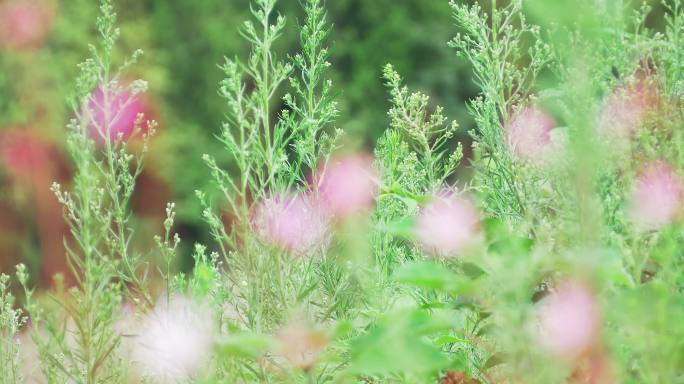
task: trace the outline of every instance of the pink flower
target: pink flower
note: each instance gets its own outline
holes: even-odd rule
[[[307,371],[315,364],[320,354],[325,348],[329,341],[327,336],[324,332],[313,329],[300,322],[294,322],[289,324],[278,332],[277,338],[279,342],[279,352],[288,362],[294,366]]]
[[[377,174],[373,166],[372,159],[368,157],[357,155],[351,155],[335,159],[327,166],[322,174],[320,182],[320,191],[321,201],[325,209],[335,216],[346,217],[366,211],[373,206],[377,189]]]
[[[266,199],[257,204],[254,211],[252,222],[253,229],[262,241],[301,256],[307,255],[317,248],[321,248],[327,244],[329,232],[329,220],[321,211],[318,205],[307,195],[298,194],[293,196],[277,196]]]
[[[575,359],[591,349],[598,340],[600,328],[600,309],[593,292],[584,285],[578,282],[570,281],[562,284],[540,302],[537,314],[538,326],[536,335],[540,346],[545,350],[563,358]]]
[[[506,136],[506,140],[509,150],[517,157],[522,160],[531,161],[537,163],[547,160],[554,150],[554,144],[551,133],[556,126],[556,124],[552,117],[536,107],[530,107],[523,110],[513,117],[509,123],[505,126]]]
[[[120,138],[126,142],[134,134],[136,128],[144,129],[146,127],[143,121],[138,121],[140,115],[148,115],[151,109],[145,100],[141,97],[128,90],[112,91],[105,93],[101,87],[93,91],[89,99],[88,107],[91,123],[89,127],[91,137],[100,145],[104,144],[106,139],[106,135],[109,135],[109,139],[113,142]],[[136,127],[136,123],[141,123],[139,127]],[[104,99],[107,95],[107,101]]]
[[[650,164],[646,169],[637,179],[632,192],[631,203],[631,216],[636,225],[642,229],[649,230],[657,229],[673,222],[679,214],[682,207],[683,191],[682,182],[669,165],[661,162]]]
[[[0,3],[0,47],[7,49],[22,50],[31,50],[39,47],[45,42],[54,23],[55,14],[54,9],[51,4],[44,0],[8,0]]]
[[[433,201],[423,208],[417,219],[416,236],[427,251],[440,256],[459,256],[468,250],[477,240],[479,235],[479,215],[477,210],[471,202],[461,197],[453,196],[435,196]]]
[[[633,85],[622,86],[616,89],[606,98],[601,107],[599,118],[599,133],[604,139],[611,140],[625,140],[631,138],[636,132],[649,112],[657,108],[659,100],[656,90],[647,79],[640,79]]]

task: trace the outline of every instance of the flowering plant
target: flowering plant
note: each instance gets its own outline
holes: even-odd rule
[[[684,381],[682,235],[684,149],[682,135],[684,11],[680,0],[662,0],[666,29],[655,32],[648,27],[649,4],[633,9],[621,0],[598,2],[579,0],[583,17],[573,18],[567,2],[515,0],[486,7],[450,1],[457,32],[450,44],[471,66],[479,95],[466,104],[475,124],[467,137],[425,93],[411,91],[392,64],[384,67],[382,74],[390,96],[387,126],[372,155],[353,149],[336,123],[345,118],[338,109],[338,92],[328,73],[330,27],[323,0],[304,0],[298,52],[280,55],[278,40],[286,27],[286,18],[277,12],[278,0],[252,0],[250,20],[239,31],[251,47],[247,60],[228,59],[219,67],[225,77],[218,86],[226,116],[217,139],[223,151],[202,156],[213,187],[196,191],[211,244],[194,244],[192,272],[174,271],[174,260],[188,249],[174,228],[177,206],[170,202],[152,249],[143,251],[129,206],[157,125],[144,96],[148,82],[127,80],[125,73],[142,54],[139,50],[116,66],[115,48],[119,34],[112,0],[102,0],[96,25],[100,43],[79,67],[66,142],[75,173],[71,183],[52,187],[71,231],[64,240],[74,283],[59,281],[47,297],[31,286],[26,266],[18,265],[16,277],[23,292],[17,300],[7,275],[0,276],[0,383],[42,382],[59,383],[197,382],[386,383],[678,383]],[[30,168],[19,149],[6,152],[18,178]],[[0,10],[22,1],[9,0]]]

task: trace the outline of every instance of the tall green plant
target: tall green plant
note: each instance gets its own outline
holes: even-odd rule
[[[142,52],[137,52],[120,66],[114,67],[114,48],[120,32],[116,26],[116,15],[110,0],[102,0],[96,25],[102,45],[90,47],[91,57],[79,66],[80,74],[76,82],[76,92],[71,104],[75,117],[68,126],[67,146],[73,160],[75,176],[70,190],[66,191],[56,182],[52,188],[59,201],[63,205],[65,217],[71,228],[71,239],[66,239],[69,261],[77,285],[66,292],[53,294],[64,314],[47,310],[33,300],[32,291],[26,287],[27,304],[35,333],[34,340],[38,346],[44,366],[43,371],[50,381],[69,381],[79,383],[95,383],[118,382],[123,378],[125,368],[116,352],[121,339],[113,329],[122,300],[129,299],[143,308],[152,306],[153,300],[146,282],[147,272],[146,262],[131,247],[133,232],[130,221],[129,205],[136,179],[140,174],[149,136],[154,132],[155,122],[149,122],[142,128],[143,117],[139,116],[135,129],[138,133],[145,129],[142,151],[138,154],[131,154],[123,136],[116,134],[113,126],[121,107],[116,101],[127,95],[129,103],[147,89],[146,81],[138,80],[127,86],[121,84],[121,75],[126,68],[135,62]],[[44,331],[48,338],[41,336]]]
[[[539,28],[528,23],[522,9],[522,1],[515,0],[504,6],[499,6],[496,0],[491,1],[491,15],[485,14],[479,5],[469,5],[451,1],[454,19],[461,32],[450,42],[450,46],[456,49],[459,55],[471,62],[475,81],[480,89],[480,96],[469,103],[468,108],[477,125],[477,129],[471,132],[474,142],[475,157],[473,164],[477,170],[476,183],[483,193],[488,208],[495,215],[516,221],[531,215],[527,197],[530,187],[519,175],[519,166],[515,164],[508,151],[503,128],[514,117],[515,113],[530,105],[536,78],[552,59],[549,46],[544,42]]]
[[[285,19],[282,15],[274,16],[276,0],[257,0],[252,11],[255,21],[247,21],[239,32],[251,44],[252,50],[246,63],[229,59],[221,67],[227,76],[220,84],[220,94],[226,101],[228,108],[227,119],[218,138],[232,157],[235,172],[225,169],[209,154],[204,157],[211,171],[214,181],[222,192],[223,201],[227,208],[218,213],[211,209],[203,192],[197,193],[205,207],[204,216],[230,270],[228,277],[237,294],[238,300],[244,300],[250,326],[259,329],[272,321],[271,316],[281,317],[285,306],[298,296],[296,292],[310,285],[312,270],[310,264],[301,275],[298,265],[287,260],[287,255],[275,254],[260,244],[253,234],[252,219],[255,206],[265,199],[299,190],[316,194],[321,170],[334,150],[341,131],[331,129],[338,112],[331,82],[326,77],[328,51],[324,44],[329,33],[325,13],[320,0],[310,0],[303,4],[307,19],[301,28],[301,52],[286,60],[279,59],[273,48],[285,25]],[[226,226],[221,218],[224,214],[230,216],[230,224]],[[290,280],[298,275],[302,278],[302,285]],[[244,292],[240,282],[246,280],[247,286]],[[277,106],[285,106],[281,112],[276,111]],[[308,175],[315,175],[309,183]]]

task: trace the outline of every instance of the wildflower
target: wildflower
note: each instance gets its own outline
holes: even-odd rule
[[[325,169],[320,180],[320,191],[322,204],[333,216],[346,217],[366,211],[373,206],[377,189],[377,182],[378,178],[371,159],[360,155],[350,155],[333,160]]]
[[[318,357],[328,343],[328,337],[321,331],[312,329],[299,322],[294,322],[281,329],[277,336],[280,346],[280,354],[291,364],[306,371],[310,370],[318,359]]]
[[[149,113],[151,109],[146,101],[138,95],[128,90],[112,91],[105,91],[100,87],[93,91],[89,98],[88,107],[91,123],[89,126],[90,135],[100,145],[104,144],[107,136],[113,142],[120,139],[126,142],[135,133],[136,129],[141,128],[142,121],[141,116]]]
[[[600,323],[600,315],[599,306],[592,291],[579,282],[569,281],[562,284],[550,294],[540,301],[537,314],[538,327],[536,336],[541,347],[559,357],[573,359],[578,357],[592,348],[598,339]]]
[[[631,201],[631,216],[634,223],[642,229],[647,230],[657,229],[673,222],[681,212],[683,198],[683,187],[681,181],[670,166],[662,162],[657,162],[648,166],[645,170],[637,179],[632,192]]]
[[[39,47],[45,42],[54,23],[55,15],[54,7],[46,0],[8,0],[0,3],[0,47],[7,49],[20,50],[31,50]]]
[[[132,353],[133,361],[139,369],[140,373],[158,382],[179,382],[189,380],[197,376],[202,368],[210,359],[215,335],[215,329],[212,312],[182,296],[174,296],[168,303],[163,299],[152,312],[143,319]]]
[[[555,144],[552,136],[552,132],[556,126],[556,124],[552,117],[536,107],[529,107],[516,114],[505,127],[506,135],[506,140],[509,150],[519,159],[533,162],[540,163],[547,159],[552,155],[556,145]]]
[[[453,256],[460,255],[473,245],[478,236],[479,228],[479,214],[471,202],[461,197],[453,196],[435,196],[432,202],[422,209],[417,220],[416,235],[427,251],[437,255],[446,256]]]
[[[658,102],[658,93],[647,78],[640,78],[635,84],[622,86],[616,89],[606,98],[601,106],[598,125],[600,134],[604,139],[612,141],[616,140],[623,141],[628,139],[635,134],[649,112],[657,108]]]
[[[307,195],[297,194],[293,196],[280,195],[265,199],[258,204],[255,209],[252,222],[253,229],[264,242],[286,250],[300,256],[306,255],[318,247],[324,246],[327,242],[329,229],[329,220],[321,211],[318,204]]]

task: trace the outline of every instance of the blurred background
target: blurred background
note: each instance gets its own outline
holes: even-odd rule
[[[88,44],[96,42],[94,22],[98,12],[98,2],[93,0],[0,0],[0,272],[12,271],[17,262],[26,263],[39,284],[45,287],[51,284],[53,274],[67,271],[63,239],[69,232],[62,219],[61,208],[48,188],[54,180],[69,186],[71,166],[65,147],[66,124],[72,116],[68,102],[79,63],[86,57]],[[177,228],[187,249],[197,242],[210,243],[193,190],[212,190],[201,155],[208,152],[221,159],[222,148],[213,136],[220,128],[226,108],[217,91],[222,74],[218,67],[224,56],[246,58],[249,48],[239,36],[238,28],[249,15],[249,0],[119,0],[114,2],[118,13],[122,36],[118,46],[119,60],[140,47],[146,54],[125,76],[130,80],[141,78],[149,82],[148,94],[135,106],[160,123],[133,201],[137,246],[142,252],[152,248],[152,236],[160,230],[166,201],[175,201],[178,209]],[[330,38],[332,67],[331,76],[338,89],[341,114],[337,124],[346,131],[346,145],[369,150],[388,124],[386,90],[381,81],[381,67],[390,61],[404,75],[411,86],[432,95],[434,103],[444,105],[448,116],[468,126],[464,102],[474,91],[467,68],[445,44],[454,34],[447,0],[328,0],[327,6],[334,28]],[[298,26],[302,16],[299,0],[280,0],[278,10],[288,18],[287,33],[280,39],[278,49],[283,55],[296,53],[298,46]],[[180,260],[178,268],[191,269],[190,260]]]
[[[61,208],[48,188],[54,180],[68,186],[71,176],[71,163],[64,149],[66,124],[72,115],[67,102],[79,64],[86,56],[88,44],[96,41],[94,22],[99,10],[96,0],[0,0],[0,272],[12,271],[17,262],[26,262],[39,285],[50,286],[54,274],[67,270],[63,242],[68,230],[62,219]],[[115,5],[119,15],[122,36],[118,46],[120,59],[140,47],[146,54],[126,75],[127,79],[141,78],[149,81],[149,92],[135,107],[160,123],[133,201],[137,246],[142,252],[152,248],[152,235],[160,231],[166,201],[175,201],[178,211],[177,228],[187,249],[196,242],[211,243],[194,194],[195,189],[212,191],[207,170],[200,157],[205,152],[222,159],[222,148],[213,137],[220,128],[226,108],[216,91],[222,75],[217,66],[225,56],[245,58],[249,48],[239,36],[238,28],[248,16],[250,0],[116,0]],[[330,39],[332,70],[331,76],[338,89],[341,113],[337,124],[346,131],[346,145],[369,150],[388,124],[386,91],[380,78],[382,65],[391,62],[412,88],[431,95],[434,105],[443,105],[448,118],[459,120],[463,137],[474,125],[467,115],[465,101],[475,95],[470,69],[446,44],[456,34],[447,0],[327,0],[329,17],[334,26]],[[298,25],[302,17],[299,0],[280,0],[278,10],[288,17],[287,32],[278,43],[283,56],[298,50]],[[191,269],[190,260],[179,260],[179,269]]]

